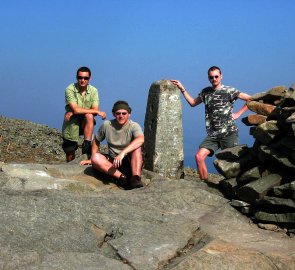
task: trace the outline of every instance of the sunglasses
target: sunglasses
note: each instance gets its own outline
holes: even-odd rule
[[[127,115],[127,112],[116,112],[115,115],[119,116],[120,115]]]
[[[210,81],[211,80],[215,78],[216,79],[220,77],[217,75],[214,76],[209,76]]]
[[[83,80],[81,79],[88,80],[89,80],[89,77],[80,76],[76,77],[79,79],[77,80]]]

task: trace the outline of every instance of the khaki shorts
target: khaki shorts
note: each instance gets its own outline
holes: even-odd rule
[[[238,145],[238,132],[234,132],[227,136],[222,138],[214,138],[207,136],[200,145],[199,148],[205,148],[209,150],[210,152],[209,157],[213,156],[214,152],[216,152],[219,148],[223,149],[221,150],[232,147]]]

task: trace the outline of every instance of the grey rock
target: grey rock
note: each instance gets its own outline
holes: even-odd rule
[[[235,207],[243,207],[250,206],[250,204],[246,202],[238,200],[236,200],[232,199],[230,204]]]
[[[232,178],[228,179],[224,179],[219,182],[219,186],[222,191],[226,194],[227,198],[235,198],[236,196],[236,191],[239,187],[236,178]]]
[[[275,197],[268,196],[264,196],[262,199],[258,200],[253,204],[254,206],[259,208],[260,209],[267,209],[268,212],[273,213],[292,212],[294,212],[295,214],[295,201],[292,199],[279,198]],[[295,221],[293,222],[294,224],[295,222]]]
[[[182,113],[182,108],[180,96],[180,90],[168,80],[160,80],[152,84],[150,88],[149,93],[146,110],[144,129],[145,140],[144,151],[145,160],[144,165],[145,169],[158,173],[165,177],[176,178],[183,178],[183,160],[184,162],[183,146]]]
[[[271,224],[257,223],[259,224],[257,224],[259,228],[267,230],[275,231],[279,231],[280,229],[277,225]]]
[[[286,135],[278,141],[274,143],[271,144],[270,147],[275,149],[287,156],[292,162],[293,163],[295,163],[295,136],[293,135]]]
[[[246,117],[242,118],[242,121],[245,125],[250,126],[256,126],[261,124],[265,122],[266,122],[267,117],[263,115],[255,114],[251,114]]]
[[[286,92],[285,96],[284,97],[287,104],[288,102],[288,106],[292,106],[293,105],[294,107],[295,101],[295,88],[293,83],[292,85]]]
[[[264,222],[283,223],[289,223],[294,224],[295,222],[295,214],[294,212],[288,213],[276,213],[274,214],[266,212],[260,211],[256,213],[255,212],[254,216],[256,219]]]
[[[273,120],[272,121],[268,121],[264,123],[257,126],[252,134],[254,137],[262,143],[266,145],[270,144],[273,140],[281,134],[281,132],[277,125],[277,121]]]
[[[279,186],[281,182],[281,176],[277,174],[270,174],[270,175],[260,178],[243,186],[238,189],[236,193],[237,193],[238,198],[251,204],[255,202],[256,199],[262,199],[272,187],[277,186]]]
[[[258,114],[266,116],[269,116],[276,107],[276,106],[268,104],[262,103],[255,101],[247,101],[247,107],[252,111]]]
[[[251,96],[251,100],[271,104],[276,104],[278,100],[279,101],[284,97],[286,92],[288,88],[284,86],[276,86],[278,87],[274,87],[264,92],[262,92],[255,94]]]
[[[256,159],[251,155],[246,155],[244,156],[238,160],[233,161],[229,160],[225,160],[217,159],[213,163],[218,172],[224,176],[226,178],[231,178],[236,177],[244,172],[248,170],[256,165]]]
[[[244,206],[246,207],[241,207],[241,210],[240,211],[244,214],[249,214],[253,211],[252,210],[251,206]]]
[[[274,187],[273,189],[273,194],[274,192],[275,196],[282,197],[289,197],[295,199],[295,181],[292,181],[294,182],[283,184],[285,185],[281,185],[277,187]]]
[[[217,159],[228,160],[237,160],[249,153],[249,149],[247,145],[245,144],[241,145],[240,145],[225,149],[218,152],[215,155]]]
[[[292,113],[286,120],[287,123],[294,123],[295,121],[295,113]]]
[[[232,208],[227,200],[208,187],[203,190],[200,180],[186,180],[182,179],[172,180],[153,174],[149,175],[151,182],[142,189],[125,191],[108,182],[104,182],[89,172],[89,168],[73,164],[50,165],[38,164],[4,164],[3,168],[5,172],[0,173],[5,178],[4,183],[14,180],[17,184],[20,177],[35,178],[38,171],[40,182],[44,181],[43,174],[47,174],[58,182],[60,178],[70,182],[74,180],[91,187],[90,189],[72,190],[64,188],[58,189],[48,189],[35,180],[39,189],[29,189],[25,186],[14,188],[12,184],[2,186],[0,200],[1,225],[0,229],[1,265],[13,269],[160,269],[164,267],[177,269],[194,258],[201,256],[203,261],[197,261],[207,268],[212,266],[203,250],[218,250],[224,252],[220,269],[228,269],[230,263],[225,256],[231,249],[225,248],[234,246],[234,253],[237,258],[235,265],[240,265],[245,256],[250,256],[254,250],[259,251],[258,261],[275,253],[279,256],[285,256],[285,262],[291,266],[291,254],[295,253],[294,242],[282,235],[272,236],[250,224],[248,219]],[[220,253],[208,253],[212,261],[220,258]],[[247,255],[237,252],[241,249],[247,251]],[[280,265],[280,259],[273,265]]]
[[[263,163],[274,164],[277,169],[280,167],[282,167],[286,169],[288,169],[294,172],[295,170],[295,165],[282,153],[281,153],[273,148],[263,145],[261,145],[258,150],[258,156],[259,160]]]
[[[201,249],[197,253],[182,261],[175,267],[171,268],[174,270],[201,269],[209,270],[232,269],[238,270],[251,269],[268,269],[275,270],[278,265],[282,267],[278,269],[292,269],[295,265],[292,259],[287,260],[282,256],[276,256],[274,255],[266,258],[261,256],[257,250],[253,250],[246,248],[239,248],[239,246],[216,239]]]
[[[237,177],[237,183],[241,185],[243,185],[258,179],[261,178],[262,175],[261,168],[257,166],[253,168],[252,168],[244,173]]]

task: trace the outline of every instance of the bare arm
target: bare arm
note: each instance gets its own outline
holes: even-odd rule
[[[180,82],[181,81],[175,80],[171,80],[172,83],[177,86],[182,93],[184,97],[191,107],[193,107],[199,105],[201,102],[202,104],[202,99],[200,97],[194,98],[191,96]]]
[[[99,152],[100,144],[100,143],[95,137],[92,143],[92,146],[91,150],[92,156],[97,153]]]
[[[105,119],[106,117],[106,113],[102,111],[99,111],[98,105],[96,105],[89,109],[82,108],[77,105],[76,103],[72,102],[73,103],[69,103],[69,108],[70,106],[71,111],[66,113],[65,118],[66,122],[67,120],[68,122],[72,115],[77,114],[85,114],[90,113],[92,114],[101,116],[102,119]]]
[[[235,120],[239,118],[243,113],[247,111],[248,108],[246,102],[241,109],[235,113],[232,114],[233,119]],[[240,93],[238,97],[238,98],[246,101],[250,100],[251,96],[245,93]]]
[[[142,146],[144,142],[144,136],[143,134],[138,136],[126,147],[125,147],[115,159],[116,161],[118,161],[113,163],[114,167],[120,167],[122,163],[123,158],[129,153]]]

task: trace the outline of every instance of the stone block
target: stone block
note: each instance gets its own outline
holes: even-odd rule
[[[255,219],[265,222],[285,223],[295,223],[295,213],[284,213],[272,214],[265,212],[259,211],[254,214]]]
[[[219,186],[220,188],[225,194],[228,198],[235,198],[236,196],[236,192],[238,185],[236,181],[236,178],[232,178],[230,179],[224,179],[219,182]]]
[[[245,172],[237,178],[237,182],[241,185],[244,185],[248,183],[258,179],[261,178],[261,171],[259,167],[257,166]]]
[[[283,185],[276,187],[273,188],[273,192],[275,196],[282,197],[287,197],[295,199],[295,181],[294,181],[290,183],[287,183]]]
[[[242,144],[244,145],[239,145],[229,148],[222,150],[215,155],[217,159],[228,160],[237,160],[245,155],[249,153],[249,149],[246,144]]]
[[[255,202],[255,206],[266,208],[269,208],[271,213],[274,209],[274,208],[277,209],[281,208],[282,210],[285,209],[291,209],[294,213],[295,211],[295,201],[292,199],[279,198],[275,197],[268,196],[264,196],[264,198]]]
[[[263,145],[261,145],[258,149],[258,157],[260,161],[266,164],[271,164],[276,166],[273,168],[279,169],[279,167],[281,167],[285,169],[289,169],[291,173],[294,173],[295,171],[295,166],[284,154],[273,148]]]
[[[272,111],[276,108],[276,106],[268,104],[261,103],[256,101],[247,101],[247,105],[250,110],[258,114],[266,116],[270,115]]]
[[[280,175],[276,174],[270,174],[270,175],[260,178],[241,187],[236,191],[238,198],[242,200],[251,204],[254,203],[257,199],[261,199],[266,195],[269,190],[275,186],[279,186],[281,182],[282,178]]]
[[[153,83],[150,88],[149,93],[146,110],[144,129],[145,140],[144,149],[144,168],[157,173],[165,177],[178,179],[183,177],[183,163],[184,159],[183,148],[182,110],[182,106],[180,96],[180,90],[168,80],[161,80]]]
[[[253,137],[260,141],[262,143],[267,145],[269,144],[282,133],[277,125],[277,121],[273,120],[271,120],[259,125],[259,126],[256,127],[252,135],[253,135]]]
[[[254,126],[264,123],[266,121],[267,117],[263,115],[255,114],[251,114],[246,117],[242,118],[242,121],[245,125],[250,126],[254,125]]]
[[[256,166],[256,160],[252,155],[248,154],[239,159],[234,161],[230,160],[226,160],[216,159],[213,164],[218,172],[228,179],[231,178],[236,177],[246,171],[255,166]]]
[[[261,92],[253,95],[251,96],[251,100],[256,101],[262,102],[264,103],[273,104],[277,103],[277,101],[284,97],[287,87],[283,86],[278,86],[274,87],[265,92]]]

